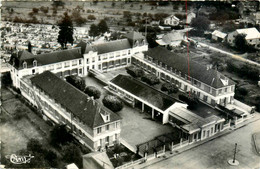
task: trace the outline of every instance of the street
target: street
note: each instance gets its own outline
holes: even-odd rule
[[[204,43],[199,42],[193,39],[190,38],[188,39],[198,43],[198,45],[203,46],[201,47],[206,47],[212,50],[225,54],[228,56],[232,57],[234,59],[242,61],[250,64],[255,65],[259,67],[260,67],[260,64],[256,62],[252,61],[248,59],[246,59],[238,55],[236,55],[232,53],[216,48],[212,46],[210,46]]]
[[[254,143],[252,139],[252,134],[260,131],[260,119],[243,127],[231,132],[230,134],[224,135],[220,137],[201,145],[177,155],[164,160],[162,160],[156,163],[144,168],[151,169],[170,169],[175,168],[190,169],[197,168],[201,169],[206,168],[244,168],[242,169],[249,168],[260,168],[260,156],[257,156]],[[227,162],[227,160],[232,159],[234,151],[235,143],[239,144],[238,145],[238,149],[236,157],[240,164],[237,166],[230,166]],[[259,116],[259,114],[256,115]]]

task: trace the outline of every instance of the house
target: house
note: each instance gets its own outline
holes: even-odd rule
[[[225,39],[227,35],[227,34],[217,30],[216,29],[213,33],[212,31],[212,39],[219,42],[223,42]]]
[[[179,89],[185,92],[190,92],[196,94],[199,99],[205,103],[210,104],[214,106],[218,104],[224,105],[233,103],[234,97],[235,82],[229,79],[217,71],[205,66],[191,60],[189,62],[189,73],[188,70],[188,63],[186,58],[171,52],[164,48],[160,47],[149,49],[149,50],[143,54],[134,55],[132,59],[132,64],[142,68],[144,70],[155,75],[162,80],[168,82],[175,84],[179,87]]]
[[[164,19],[164,24],[166,25],[175,26],[179,25],[180,19],[173,15],[170,16]]]
[[[49,121],[55,124],[64,124],[71,130],[74,137],[79,140],[79,142],[86,146],[90,149],[94,151],[105,149],[106,146],[111,146],[117,143],[120,143],[121,119],[118,115],[101,105],[95,100],[62,79],[60,77],[49,71],[44,72],[36,75],[24,76],[20,81],[20,90],[22,95],[34,106],[41,112],[44,120]]]
[[[100,73],[125,67],[131,65],[131,58],[134,54],[143,52],[148,50],[148,45],[144,36],[137,32],[132,32],[125,35],[125,39],[122,39],[99,44],[90,45],[84,42],[80,42],[75,48],[66,50],[54,51],[56,52],[34,55],[26,51],[18,51],[17,53],[13,53],[9,62],[11,66],[11,76],[13,81],[13,85],[19,88],[20,84],[20,80],[23,76],[36,74],[41,73],[48,70],[56,74],[60,77],[63,78],[67,76],[72,75],[86,76],[91,71],[95,71],[96,73]]]
[[[196,14],[193,12],[189,12],[187,16],[186,24],[190,24],[193,18],[196,18]]]
[[[160,38],[159,39],[155,41],[161,46],[178,46],[180,45],[182,40],[184,40],[184,32],[182,31],[173,31],[171,32],[166,34],[162,36],[156,36]]]
[[[243,33],[245,36],[245,38],[248,44],[254,46],[252,47],[259,48],[260,46],[260,35],[259,31],[255,28],[246,28],[242,29],[238,29],[235,31],[228,34],[227,38],[227,42],[233,46],[235,45],[235,38],[238,34],[242,35]]]

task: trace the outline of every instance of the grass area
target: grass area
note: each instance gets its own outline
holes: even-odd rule
[[[54,128],[47,124],[37,113],[33,111],[33,108],[25,104],[24,99],[17,97],[8,90],[2,87],[1,91],[3,94],[2,100],[4,100],[2,103],[0,118],[1,119],[0,123],[0,127],[1,139],[3,147],[2,152],[3,158],[5,155],[16,154],[18,155],[21,150],[27,151],[27,143],[33,138],[37,139],[40,143],[46,150],[46,151],[39,154],[35,152],[37,157],[34,159],[40,158],[44,158],[42,160],[45,165],[47,161],[46,155],[50,151],[54,152],[57,156],[56,159],[58,162],[57,167],[61,168],[68,164],[64,158],[63,148],[67,146],[63,145],[59,148],[55,147],[50,144],[50,131]],[[90,151],[84,147],[78,142],[73,139],[72,144],[79,148],[82,154],[90,153]],[[19,118],[15,118],[18,112],[23,114]],[[35,166],[29,166],[32,167],[37,167],[37,162]],[[17,111],[17,109],[21,110],[23,111]],[[8,166],[11,167],[17,167],[15,166]]]

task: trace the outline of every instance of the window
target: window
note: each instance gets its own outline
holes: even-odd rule
[[[87,65],[89,63],[89,59],[87,57],[86,61]]]
[[[128,49],[128,55],[132,54],[131,53],[130,49],[129,51]]]
[[[116,52],[116,57],[120,57],[120,52]]]
[[[106,140],[107,143],[109,143],[109,136],[107,136],[105,140]]]
[[[118,134],[115,134],[115,140],[119,139],[118,138]]]
[[[79,74],[82,74],[82,69],[79,69]]]
[[[70,66],[70,62],[65,62],[65,67],[69,67]]]
[[[79,65],[83,64],[82,63],[81,58],[79,61]]]
[[[109,130],[109,125],[106,125],[106,130]]]
[[[118,128],[119,126],[118,122],[115,123],[115,128]]]
[[[92,69],[95,69],[95,65],[92,65]]]
[[[101,59],[100,54],[98,57],[98,61],[102,60]]]
[[[32,69],[32,74],[34,74],[35,73],[35,69]]]
[[[101,69],[101,65],[99,63],[98,68],[100,71]]]
[[[27,63],[25,61],[23,64],[23,68],[27,68]]]
[[[72,66],[73,66],[77,65],[77,61],[75,60],[72,61]]]
[[[110,57],[108,58],[114,58],[114,53],[110,53]]]
[[[227,92],[227,88],[225,88],[225,92]]]
[[[219,94],[221,94],[222,93],[222,89],[219,89]]]
[[[92,62],[95,62],[95,57],[93,57],[92,60]]]
[[[37,65],[37,61],[35,59],[33,62],[33,66],[36,67]]]
[[[97,134],[101,133],[102,132],[102,128],[100,127],[98,128],[97,129]]]

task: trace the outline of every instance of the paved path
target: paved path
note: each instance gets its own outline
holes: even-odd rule
[[[243,58],[243,57],[229,52],[222,50],[212,46],[210,46],[204,43],[199,42],[193,39],[190,38],[188,39],[198,43],[198,45],[203,46],[201,47],[206,47],[212,50],[225,54],[233,58],[234,59],[242,61],[250,64],[255,65],[259,67],[260,67],[260,64],[251,60]]]
[[[221,136],[217,138],[207,142],[199,146],[196,146],[188,150],[180,151],[182,153],[174,153],[174,156],[170,156],[170,154],[166,152],[166,158],[149,161],[140,165],[134,167],[136,168],[159,169],[167,169],[180,168],[189,169],[198,168],[202,169],[207,168],[235,168],[233,169],[242,168],[260,168],[260,156],[256,152],[252,137],[252,133],[253,134],[260,131],[260,114],[258,113],[255,118],[251,119],[249,124],[242,126],[231,132],[228,132]],[[234,146],[236,142],[238,145],[238,152],[236,158],[241,164],[238,166],[230,166],[227,162],[227,160],[232,159],[233,156]]]

